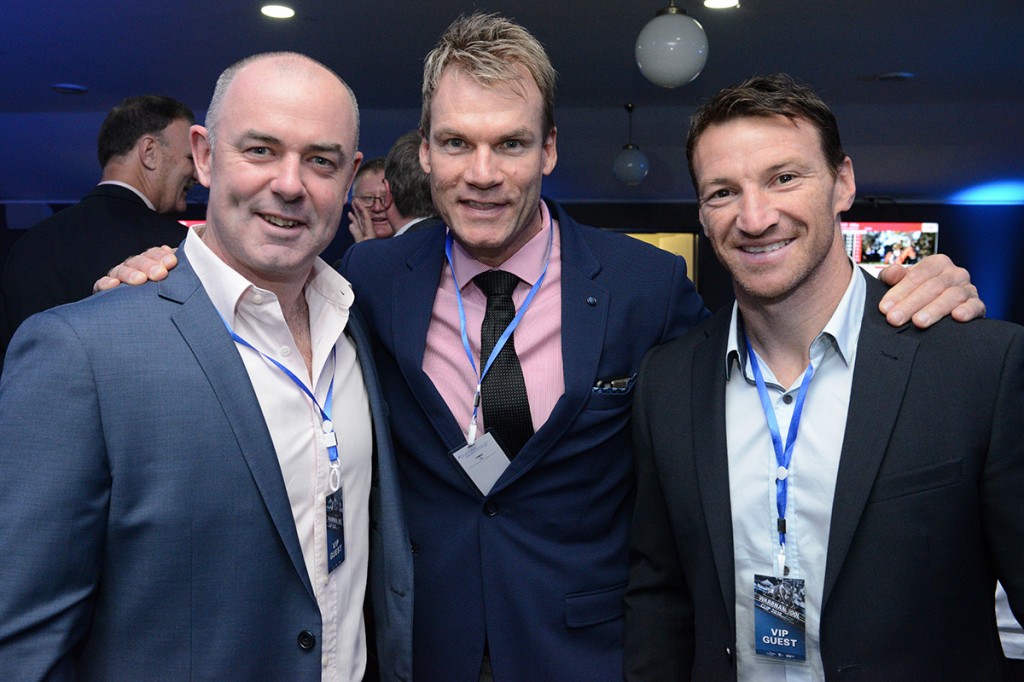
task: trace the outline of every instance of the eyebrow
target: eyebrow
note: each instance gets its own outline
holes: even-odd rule
[[[239,139],[240,142],[249,141],[261,142],[269,145],[279,145],[283,144],[280,139],[272,135],[251,129],[244,132]],[[342,159],[346,158],[342,144],[336,143],[324,143],[315,143],[308,145],[304,148],[304,152],[325,153],[337,153]]]
[[[532,139],[537,135],[534,131],[524,127],[504,132],[496,136],[500,140],[505,140],[519,138],[527,138]],[[466,136],[460,130],[450,127],[434,128],[431,133],[431,137],[436,135],[442,137],[453,137],[462,138]]]

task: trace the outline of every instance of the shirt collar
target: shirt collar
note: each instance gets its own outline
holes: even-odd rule
[[[556,227],[558,223],[553,223],[551,214],[545,202],[541,201],[540,205],[542,228],[524,246],[500,266],[501,270],[513,273],[529,286],[533,285],[543,272],[549,239],[549,230]],[[452,260],[460,290],[464,290],[475,276],[492,268],[474,259],[457,241],[453,241]]]
[[[154,205],[151,200],[138,189],[122,181],[109,180],[98,183],[98,185],[115,185],[130,190],[135,194],[152,210],[156,210]]]
[[[855,358],[864,310],[866,290],[866,286],[861,269],[851,261],[852,268],[850,281],[844,294],[829,320],[821,332],[816,336],[809,349],[812,364],[818,365],[828,348],[834,347],[839,357],[848,365],[852,364]],[[738,304],[734,302],[729,330],[725,369],[726,381],[730,379],[733,366],[739,366],[744,375],[748,374],[744,338]]]
[[[185,254],[204,287],[213,304],[224,320],[234,327],[236,306],[247,293],[258,294],[264,296],[276,296],[273,292],[256,286],[221,260],[201,239],[205,226],[200,224],[189,229],[184,245]],[[311,326],[315,325],[313,317],[319,309],[326,307],[347,312],[354,301],[354,294],[350,283],[321,259],[317,258],[314,262],[312,271],[304,289],[308,302],[311,298],[311,293],[323,298],[328,306],[311,306]]]

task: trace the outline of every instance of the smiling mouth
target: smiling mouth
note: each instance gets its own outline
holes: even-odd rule
[[[502,208],[504,205],[503,203],[474,201],[470,200],[464,200],[462,202],[464,206],[476,210],[494,210]]]
[[[270,223],[279,227],[289,228],[294,227],[300,224],[300,222],[286,219],[266,214],[259,214],[261,218]]]
[[[745,246],[740,248],[746,253],[755,254],[767,253],[776,251],[790,244],[794,240],[790,239],[789,239],[767,245],[759,246]]]

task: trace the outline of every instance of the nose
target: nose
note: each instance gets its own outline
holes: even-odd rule
[[[496,158],[492,150],[484,145],[480,145],[474,150],[464,177],[467,183],[476,187],[483,188],[492,187],[500,183],[500,175]]]
[[[305,192],[301,174],[301,161],[297,156],[285,155],[278,162],[275,175],[271,184],[271,190],[283,200],[287,202],[295,201],[303,196]]]
[[[737,218],[737,227],[748,235],[759,236],[778,223],[778,212],[774,207],[767,193],[761,190],[748,188],[744,190],[739,199],[739,212]]]

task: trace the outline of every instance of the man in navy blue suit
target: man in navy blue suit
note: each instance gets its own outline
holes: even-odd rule
[[[541,183],[557,162],[553,69],[540,43],[522,27],[500,17],[475,15],[454,21],[425,62],[420,159],[430,177],[434,204],[446,224],[393,239],[361,242],[350,249],[341,266],[374,333],[376,359],[390,414],[414,558],[415,588],[413,674],[418,680],[622,680],[623,595],[628,573],[627,534],[633,500],[633,459],[629,428],[633,382],[646,350],[679,336],[707,314],[681,258],[619,234],[579,225],[554,202],[541,197]],[[481,349],[491,296],[483,292],[496,269],[515,284],[510,294],[517,315],[494,343],[495,363]],[[511,409],[489,409],[485,367],[500,365],[501,348],[514,347],[521,383]],[[959,285],[928,311],[939,316],[964,299]],[[517,439],[504,430],[507,415],[525,410]],[[975,298],[959,312],[970,316],[984,308]],[[899,314],[921,307],[913,293]],[[958,273],[947,269],[939,278],[958,284]],[[146,270],[158,264],[143,258],[132,263]],[[116,267],[112,274],[126,279],[132,271]]]

